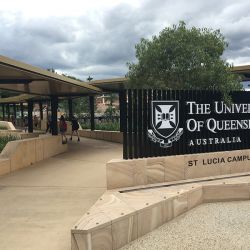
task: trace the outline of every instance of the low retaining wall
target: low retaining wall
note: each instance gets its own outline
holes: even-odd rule
[[[83,216],[74,226],[71,231],[71,250],[98,250],[102,249],[109,250],[117,250],[134,240],[148,233],[186,212],[203,203],[210,202],[242,200],[250,200],[250,173],[246,173],[239,177],[232,178],[232,176],[222,178],[215,178],[208,181],[205,178],[196,183],[175,183],[171,186],[162,186],[158,185],[147,186],[147,189],[125,190],[106,191],[98,200]],[[192,226],[188,229],[192,230]],[[154,249],[153,244],[151,249]]]
[[[157,157],[127,160],[112,160],[107,163],[107,188],[111,189],[141,185],[182,180],[195,178],[237,173],[250,171],[250,150],[237,150],[235,151],[218,152],[186,155],[182,155],[162,157]]]
[[[50,157],[67,151],[68,144],[62,144],[61,136],[41,136],[41,137],[29,139],[13,141],[8,142],[4,149],[0,155],[0,176],[17,170],[23,168],[27,167],[37,162],[41,161]]]
[[[12,123],[13,122],[4,121],[0,121],[0,126],[2,126],[6,127],[6,130],[16,130],[16,129]]]
[[[89,129],[82,129],[82,128],[79,123],[79,130],[78,130],[80,138],[81,137],[83,137],[95,139],[108,141],[112,142],[123,143],[123,133],[118,131],[113,131],[95,130],[93,131]],[[66,120],[67,125],[67,129],[66,133],[67,135],[71,135],[72,129],[71,122],[67,121]],[[41,123],[41,130],[46,131],[47,127],[47,122],[44,120],[42,120]],[[58,130],[59,132],[59,127]]]
[[[81,137],[85,137],[95,139],[108,141],[113,142],[122,143],[123,141],[123,133],[118,131],[113,131],[95,130],[94,131],[88,130],[79,130],[79,134]]]

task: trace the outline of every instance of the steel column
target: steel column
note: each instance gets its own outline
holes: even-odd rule
[[[90,120],[91,130],[95,130],[95,126],[94,113],[94,96],[90,96],[89,98],[90,112]]]
[[[58,103],[58,97],[56,96],[52,96],[51,99],[51,122],[52,128],[51,126],[52,134],[53,135],[58,135],[58,128],[57,119]]]
[[[17,109],[16,108],[16,104],[13,104],[13,114],[14,112],[13,116],[14,114],[14,118],[16,121],[16,115]]]
[[[7,111],[8,121],[10,121],[10,104],[7,104]]]
[[[23,103],[20,103],[20,104],[21,118],[23,122],[24,116],[24,110]]]
[[[28,132],[31,133],[33,132],[33,102],[32,100],[28,100]]]
[[[39,106],[40,116],[40,120],[43,120],[43,102],[41,101],[39,101]]]
[[[5,121],[5,106],[6,105],[2,104],[2,114],[3,118],[2,116],[3,121]]]

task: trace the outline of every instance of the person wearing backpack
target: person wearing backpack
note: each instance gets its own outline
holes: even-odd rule
[[[79,124],[77,118],[74,116],[73,116],[71,121],[72,125],[72,131],[70,140],[72,140],[72,137],[74,133],[76,134],[78,138],[78,143],[80,140],[78,131],[79,127]]]
[[[63,115],[61,115],[59,123],[59,129],[62,137],[62,141],[63,145],[65,143],[67,143],[67,138],[65,132],[66,134],[67,128],[67,124]],[[65,137],[65,142],[64,140]]]

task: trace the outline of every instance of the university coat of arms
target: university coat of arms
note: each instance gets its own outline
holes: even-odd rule
[[[156,142],[160,143],[160,146],[165,148],[167,147],[171,147],[173,142],[179,140],[181,135],[183,134],[183,129],[179,127],[179,101],[152,101],[151,104],[151,123],[152,129],[148,131],[148,135],[150,139],[154,142]]]

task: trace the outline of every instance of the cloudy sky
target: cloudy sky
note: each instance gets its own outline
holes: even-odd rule
[[[45,0],[41,1],[27,0],[0,0],[0,54],[21,61],[44,68],[53,68],[60,72],[75,76],[85,81],[89,75],[96,79],[101,79],[117,77],[123,77],[127,71],[126,62],[135,60],[135,53],[134,46],[143,37],[149,38],[159,33],[164,27],[176,24],[181,20],[185,21],[188,26],[208,27],[221,30],[230,45],[224,56],[228,61],[237,65],[250,64],[250,0],[211,0],[207,1],[197,0],[177,0],[173,1],[167,0],[73,0]]]

